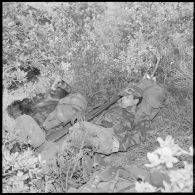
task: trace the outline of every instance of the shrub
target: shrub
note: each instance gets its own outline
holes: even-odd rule
[[[88,98],[89,106],[94,106],[95,104],[102,103],[114,94],[118,92],[130,82],[136,82],[143,77],[145,72],[151,73],[156,63],[158,57],[161,59],[157,70],[155,74],[157,81],[167,89],[168,99],[167,108],[164,114],[181,125],[185,131],[187,127],[192,129],[192,118],[193,76],[192,72],[193,46],[192,42],[193,38],[193,3],[187,2],[170,2],[166,3],[158,2],[123,2],[117,3],[109,2],[105,3],[97,2],[64,3],[54,2],[33,2],[3,2],[3,144],[5,146],[5,156],[10,159],[19,158],[20,154],[15,156],[9,153],[9,150],[15,142],[13,127],[15,121],[9,117],[6,110],[7,106],[16,100],[21,100],[27,97],[32,97],[34,94],[46,91],[52,81],[59,75],[73,87],[73,91],[80,92]],[[14,172],[13,178],[17,178],[17,174],[20,181],[13,188],[11,186],[15,179],[10,180],[4,190],[16,192],[20,192],[23,186],[28,193],[32,190],[23,181],[31,177],[19,169]],[[28,158],[36,159],[31,152],[23,153],[26,163]],[[4,168],[8,173],[12,173],[7,163]],[[26,168],[35,166],[31,164],[26,164]]]

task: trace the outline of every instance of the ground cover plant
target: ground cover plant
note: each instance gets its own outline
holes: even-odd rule
[[[106,161],[114,165],[136,164],[142,166],[148,163],[147,154],[155,151],[158,147],[157,137],[161,137],[163,141],[168,135],[172,136],[176,144],[188,152],[193,143],[193,97],[193,3],[187,2],[99,2],[44,3],[16,2],[3,2],[3,9],[3,128],[3,192],[66,192],[71,188],[79,188],[89,180],[87,168],[83,170],[79,162],[81,156],[89,157],[90,151],[71,150],[58,156],[58,165],[42,172],[44,165],[39,156],[34,154],[33,149],[27,143],[17,145],[14,129],[15,122],[8,114],[6,109],[9,104],[16,100],[21,100],[28,97],[32,97],[36,94],[45,92],[56,77],[59,76],[72,86],[74,92],[79,92],[87,98],[89,108],[100,105],[117,93],[129,83],[139,81],[146,72],[151,74],[159,58],[159,66],[155,73],[156,81],[166,89],[166,101],[159,115],[154,119],[152,126],[154,130],[147,142],[140,145],[125,153],[117,154],[106,157]],[[185,168],[184,175],[191,173],[191,167],[192,159],[185,156],[179,156],[179,161],[174,164],[178,174]],[[192,191],[191,187],[185,187],[185,181],[182,188],[177,188],[166,185],[165,192],[177,190]],[[149,189],[137,185],[138,190]],[[149,186],[152,191],[157,190]],[[192,178],[186,178],[191,182]]]

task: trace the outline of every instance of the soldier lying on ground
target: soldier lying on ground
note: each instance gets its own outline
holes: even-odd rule
[[[106,111],[100,116],[95,119],[93,123],[109,128],[113,128],[119,142],[119,151],[125,151],[132,146],[142,143],[140,142],[146,140],[147,134],[151,130],[150,127],[151,122],[158,113],[163,102],[165,97],[164,89],[151,79],[146,79],[146,78],[136,85],[130,85],[123,93],[124,97]],[[140,98],[134,98],[136,97],[141,97],[143,98],[140,103]]]
[[[85,123],[87,129],[91,132],[96,131],[95,134],[89,134],[88,140],[91,139],[90,144],[96,143],[96,149],[98,144],[99,149],[93,152],[101,152],[101,148],[104,149],[104,154],[108,154],[108,151],[105,153],[106,144],[113,142],[113,147],[118,147],[112,150],[109,149],[109,152],[116,151],[126,151],[130,147],[138,144],[142,141],[146,140],[147,131],[151,130],[150,129],[150,124],[152,120],[158,112],[161,106],[164,99],[164,89],[151,79],[144,79],[136,85],[130,85],[120,96],[124,96],[121,100],[106,110],[99,116],[90,122],[97,124],[98,125],[94,126],[90,123]],[[43,126],[48,130],[53,128],[54,129],[58,126],[63,123],[67,123],[70,121],[74,122],[75,119],[80,113],[82,116],[86,109],[87,103],[85,99],[81,94],[75,93],[61,99],[58,103],[53,112],[52,111],[44,121]],[[78,125],[73,125],[71,132],[77,131],[78,133],[74,133],[74,137],[81,142],[83,137],[81,135],[85,133],[80,130]],[[100,130],[98,127],[102,126],[106,128]],[[71,135],[67,135],[67,137],[71,137]],[[114,131],[107,131],[111,129]],[[108,140],[112,138],[111,142]],[[40,120],[40,117],[37,118]]]
[[[164,99],[164,89],[151,79],[146,78],[136,85],[129,85],[125,91],[120,95],[125,96],[107,110],[107,104],[105,104],[105,110],[103,105],[101,109],[105,111],[99,116],[92,120],[91,123],[81,123],[84,125],[83,129],[87,129],[88,133],[87,142],[89,142],[85,144],[91,144],[96,146],[95,152],[106,154],[113,151],[125,151],[132,146],[139,144],[146,140],[147,134],[150,130],[150,125],[152,120],[158,113]],[[58,104],[54,112],[47,122],[47,127],[53,127],[61,122],[66,122],[69,120],[63,121],[63,117],[65,120],[70,115],[66,106],[71,106],[71,102],[65,97],[62,104]],[[75,124],[71,129],[72,135],[66,135],[70,138],[69,141],[73,140],[77,140],[77,142],[82,143],[83,135],[86,133],[79,126]],[[59,113],[61,117],[61,121],[59,118],[57,124],[55,119],[56,119]],[[86,120],[88,121],[90,117],[90,112],[86,116]],[[111,149],[112,145],[114,147],[118,147],[118,149]],[[105,151],[105,148],[109,148],[109,151]],[[100,126],[105,127],[104,130]],[[96,124],[98,124],[95,126],[92,123]],[[96,112],[100,113],[99,111]]]
[[[70,87],[66,82],[62,80],[62,81],[55,83],[55,85],[45,93],[36,94],[36,96],[31,99],[30,98],[26,98],[20,101],[21,100],[17,100],[12,103],[12,104],[8,106],[7,110],[9,115],[15,119],[19,116],[25,114],[32,116],[39,125],[42,126],[44,121],[47,117],[55,108],[59,100],[66,96],[71,92],[71,88]]]

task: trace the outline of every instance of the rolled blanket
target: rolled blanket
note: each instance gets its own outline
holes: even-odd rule
[[[53,112],[48,116],[43,125],[47,130],[59,125],[62,123],[68,123],[70,120],[73,124],[74,121],[83,115],[87,107],[87,102],[85,98],[85,97],[78,93],[74,93],[76,94],[71,94],[64,98],[59,101],[58,104]]]
[[[62,150],[66,149],[71,145],[75,147],[79,148],[83,146],[88,146],[93,148],[93,151],[98,153],[105,154],[110,154],[116,152],[118,152],[119,147],[119,143],[113,129],[111,128],[104,128],[104,127],[88,122],[84,121],[79,123],[75,123],[73,126],[69,128],[69,133],[61,147]]]
[[[60,100],[56,109],[57,118],[62,122],[67,122],[67,119],[71,120],[71,118],[65,116],[70,116],[69,114],[72,112],[75,116],[75,111],[81,113],[82,113],[86,110],[87,106],[87,102],[85,98],[85,97],[78,93],[74,93],[76,94],[71,94],[65,98],[64,98]]]
[[[15,128],[17,135],[20,141],[26,142],[30,143],[34,148],[38,147],[45,142],[45,132],[43,131],[32,117],[27,115],[21,115],[16,119],[16,123]]]

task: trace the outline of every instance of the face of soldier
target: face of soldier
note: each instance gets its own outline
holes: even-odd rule
[[[156,82],[156,77],[152,76],[151,76],[146,73],[143,78],[144,79],[148,79],[153,81]]]
[[[61,99],[68,95],[69,93],[66,91],[60,88],[56,88],[55,90],[50,90],[50,94],[51,98],[57,99]]]
[[[132,94],[130,95],[125,96],[120,100],[119,105],[123,108],[131,107],[137,105],[137,104],[139,101],[139,99],[134,99],[134,97]]]

